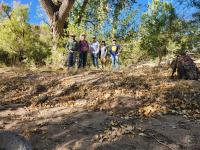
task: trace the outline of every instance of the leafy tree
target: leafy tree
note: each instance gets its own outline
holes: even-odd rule
[[[181,5],[185,6],[187,10],[188,8],[193,8],[193,10],[195,10],[192,15],[192,17],[187,19],[188,20],[181,19],[180,21],[182,25],[182,29],[180,30],[182,35],[182,41],[180,38],[182,44],[186,45],[186,48],[190,51],[196,52],[200,52],[200,29],[199,31],[200,23],[200,4],[199,0],[177,0],[178,4]]]
[[[51,27],[52,27],[52,31],[54,39],[61,36],[64,32],[64,28],[67,20],[67,23],[71,22],[71,21],[75,23],[76,25],[80,26],[84,19],[84,23],[88,23],[93,26],[96,30],[96,25],[102,25],[105,20],[107,14],[108,17],[108,13],[112,13],[113,19],[113,28],[117,28],[118,16],[123,8],[128,7],[134,3],[135,3],[135,0],[93,0],[95,1],[89,0],[40,0],[41,5],[42,5],[46,12],[49,18]]]
[[[0,49],[3,51],[7,52],[8,55],[12,64],[16,64],[17,63],[21,64],[23,62],[27,62],[25,63],[32,61],[37,64],[39,64],[48,56],[49,52],[49,46],[45,43],[40,40],[40,29],[37,27],[32,26],[27,23],[28,21],[28,6],[24,5],[20,5],[20,4],[15,2],[12,9],[4,4],[2,4],[3,9],[2,10],[0,24]]]
[[[117,31],[118,33],[117,29],[119,24],[120,24],[120,20],[119,18],[120,14],[123,9],[129,9],[132,5],[136,3],[136,1],[134,0],[111,0],[109,4],[109,11],[111,11],[111,16],[113,17],[109,20],[111,20],[112,28],[112,35],[113,37],[117,37]]]
[[[127,7],[132,4],[135,3],[135,0],[93,0],[95,1],[89,0],[40,0],[40,2],[42,6],[46,12],[49,18],[50,24],[52,30],[51,31],[53,36],[52,57],[52,64],[56,65],[57,66],[59,62],[55,56],[61,55],[63,54],[57,54],[63,51],[59,49],[62,49],[64,43],[63,37],[64,39],[66,38],[62,36],[64,35],[68,35],[68,32],[73,30],[69,30],[73,26],[75,27],[78,32],[79,30],[79,34],[83,31],[89,31],[90,34],[96,34],[104,36],[103,35],[103,31],[102,33],[103,28],[107,21],[110,16],[114,18],[118,18],[114,16],[118,16],[123,8]],[[66,30],[67,34],[64,33]]]
[[[159,65],[161,61],[163,56],[166,52],[166,47],[168,43],[168,40],[173,38],[173,32],[175,27],[174,22],[176,19],[175,11],[171,3],[164,2],[157,0],[153,0],[152,4],[150,5],[149,6],[147,12],[143,14],[142,19],[142,23],[140,28],[141,48],[142,50],[146,50],[151,56],[158,56],[159,58]]]

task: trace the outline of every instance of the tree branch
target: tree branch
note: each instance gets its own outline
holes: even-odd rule
[[[8,8],[8,6],[6,6],[5,5],[3,6],[3,3],[0,4],[0,14],[1,12],[5,13],[5,15],[8,17],[9,20],[11,20],[11,16],[9,12],[10,12]],[[4,6],[5,6],[5,7]]]
[[[76,24],[80,25],[81,21],[82,21],[83,15],[89,0],[84,0],[79,13],[78,16],[78,18]]]
[[[55,9],[55,5],[53,4],[52,0],[39,0],[41,4],[45,10],[50,19],[51,20],[52,20],[54,13]]]
[[[11,16],[8,12],[3,10],[6,15],[9,19],[10,20],[11,20]]]
[[[65,21],[65,19],[69,14],[69,13],[75,2],[75,0],[63,0],[59,10],[59,15],[58,13],[59,17],[59,20],[64,21]]]

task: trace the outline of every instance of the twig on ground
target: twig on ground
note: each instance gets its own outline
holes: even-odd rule
[[[149,135],[149,136],[154,138],[158,143],[170,149],[171,150],[175,150],[166,144],[158,140],[155,136],[151,135]]]

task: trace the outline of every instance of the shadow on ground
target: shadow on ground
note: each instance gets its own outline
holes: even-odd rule
[[[127,70],[120,72],[87,72],[70,76],[63,73],[57,73],[47,72],[32,74],[27,74],[10,78],[5,76],[1,83],[3,83],[0,90],[0,94],[6,94],[0,98],[0,129],[5,130],[14,130],[29,138],[36,150],[87,150],[91,149],[106,150],[119,150],[123,149],[128,150],[185,150],[194,150],[199,148],[200,128],[198,121],[192,121],[187,118],[194,119],[199,118],[199,96],[200,87],[198,81],[174,81],[169,79],[169,70],[166,68],[153,68],[146,67],[139,69]]]

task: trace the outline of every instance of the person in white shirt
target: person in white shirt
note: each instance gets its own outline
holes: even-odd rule
[[[100,46],[99,42],[96,40],[96,36],[93,36],[93,40],[90,45],[90,49],[93,65],[93,66],[98,68],[99,67],[98,63],[98,59]]]
[[[108,49],[106,45],[106,42],[104,41],[101,42],[100,53],[100,58],[102,66],[102,68],[106,67],[107,55]]]

